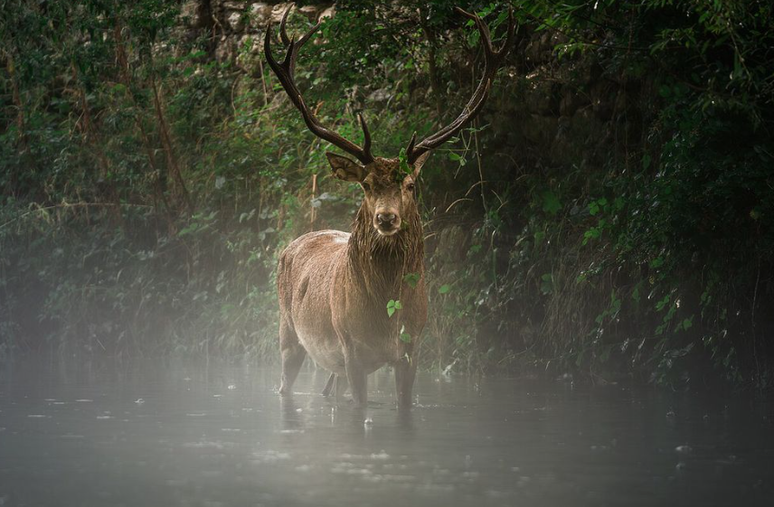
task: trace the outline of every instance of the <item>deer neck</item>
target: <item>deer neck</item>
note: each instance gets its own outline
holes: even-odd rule
[[[404,227],[397,233],[391,236],[382,236],[372,226],[370,214],[361,207],[357,215],[347,249],[348,261],[357,282],[366,293],[375,299],[397,298],[400,292],[401,282],[406,274],[413,273],[421,275],[424,270],[424,249],[422,225],[418,213],[410,213],[403,218]]]

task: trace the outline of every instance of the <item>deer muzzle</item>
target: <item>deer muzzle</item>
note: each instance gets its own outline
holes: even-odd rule
[[[379,234],[387,236],[395,234],[400,228],[401,219],[396,213],[389,211],[383,211],[375,214],[374,226]]]

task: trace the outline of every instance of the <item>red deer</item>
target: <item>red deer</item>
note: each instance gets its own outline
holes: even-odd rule
[[[507,54],[514,35],[513,15],[510,11],[506,40],[499,50],[494,50],[488,26],[477,16],[457,8],[458,12],[474,22],[480,34],[485,54],[485,67],[479,83],[463,111],[452,123],[418,143],[414,133],[405,152],[405,159],[372,156],[370,134],[363,116],[358,116],[364,139],[362,148],[322,125],[306,104],[295,82],[294,73],[298,52],[319,27],[319,23],[297,41],[288,37],[284,26],[290,9],[285,12],[280,25],[280,36],[287,52],[282,64],[273,59],[271,46],[272,30],[267,28],[264,47],[266,59],[295,107],[300,111],[307,126],[314,134],[355,157],[357,161],[330,152],[326,154],[335,177],[348,182],[359,182],[364,192],[364,197],[350,233],[333,230],[311,232],[294,240],[280,255],[277,277],[280,312],[280,344],[282,367],[280,395],[289,395],[307,353],[320,366],[332,373],[323,395],[329,395],[335,375],[338,392],[343,392],[348,382],[356,407],[367,404],[367,375],[386,364],[394,366],[398,408],[410,408],[417,363],[417,341],[427,320],[427,304],[424,273],[424,246],[422,225],[416,199],[415,183],[429,154],[454,135],[482,109],[497,70]]]

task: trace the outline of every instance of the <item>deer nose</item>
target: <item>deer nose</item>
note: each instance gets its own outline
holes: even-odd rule
[[[383,226],[386,225],[390,225],[394,224],[397,216],[393,213],[378,213],[376,216],[378,224]]]

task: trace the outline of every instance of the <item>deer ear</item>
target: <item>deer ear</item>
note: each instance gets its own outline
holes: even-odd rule
[[[433,151],[427,151],[419,156],[412,166],[414,166],[413,177],[415,181],[418,178],[420,171],[430,155]]]
[[[343,181],[356,182],[362,182],[367,174],[365,167],[358,163],[350,159],[330,152],[326,152],[326,156],[332,169],[334,176]]]

